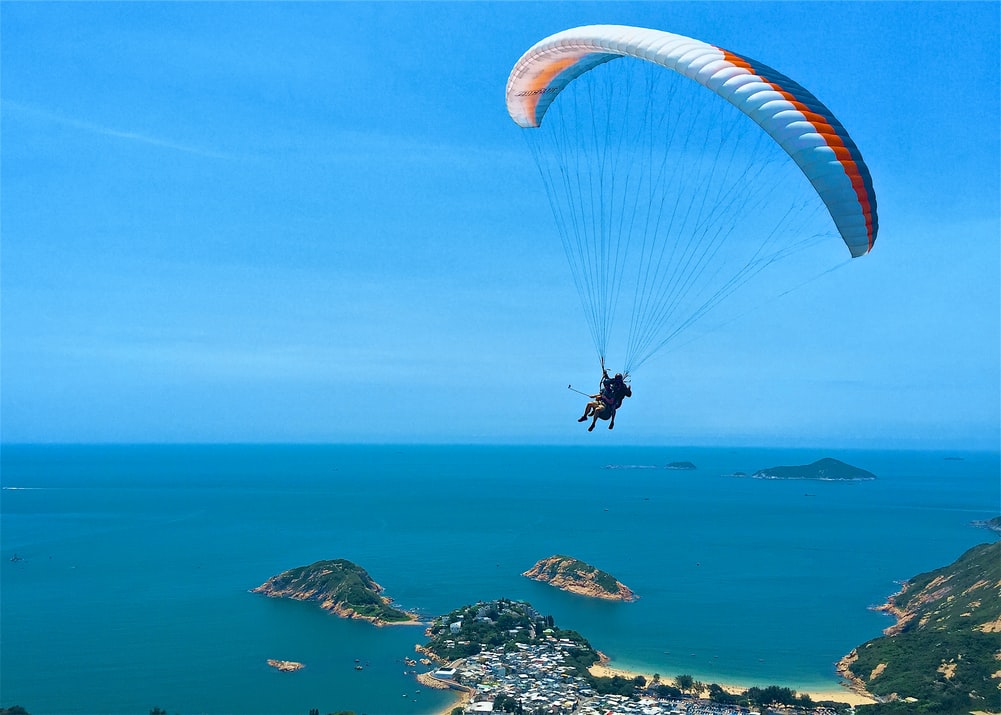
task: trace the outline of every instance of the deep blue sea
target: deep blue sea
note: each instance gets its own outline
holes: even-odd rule
[[[969,523],[1001,514],[1001,471],[998,453],[718,449],[438,446],[3,446],[0,452],[0,568],[0,706],[22,705],[33,714],[143,715],[156,705],[172,714],[305,714],[312,708],[382,715],[431,715],[450,704],[452,696],[418,686],[403,661],[424,638],[421,627],[378,627],[329,615],[311,604],[265,598],[247,591],[283,570],[323,559],[346,558],[364,567],[399,605],[431,617],[468,603],[502,597],[528,600],[562,626],[580,631],[617,666],[671,677],[685,672],[705,681],[831,689],[837,684],[834,661],[892,622],[869,608],[897,590],[899,581],[949,563],[970,547],[996,538]],[[521,577],[540,557],[571,554],[611,573],[641,596],[633,603],[606,603],[575,596]],[[879,475],[870,482],[771,481],[727,476],[778,465],[803,464],[829,455]],[[267,658],[302,661],[307,668],[291,675],[267,667]],[[695,471],[666,470],[673,461],[692,461]]]

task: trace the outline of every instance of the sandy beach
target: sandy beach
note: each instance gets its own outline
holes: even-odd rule
[[[847,703],[853,705],[868,704],[876,702],[874,699],[855,692],[846,687],[828,689],[826,690],[803,690],[795,689],[797,693],[809,695],[812,700],[816,702],[828,700]],[[599,677],[612,677],[617,675],[629,679],[642,675],[648,683],[653,679],[653,674],[636,672],[613,667],[604,662],[594,665],[589,669],[592,674]],[[715,682],[728,692],[738,694],[755,685],[761,687],[772,684],[740,684],[726,683],[711,679],[707,682]],[[664,683],[670,684],[673,678],[662,674],[661,678]]]
[[[451,692],[458,697],[456,700],[435,713],[435,715],[450,715],[455,707],[463,707],[472,701],[473,693],[472,691],[460,691],[452,690]]]

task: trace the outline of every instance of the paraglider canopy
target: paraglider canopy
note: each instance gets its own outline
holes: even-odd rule
[[[542,40],[526,52],[511,71],[506,92],[508,112],[520,127],[538,127],[556,96],[573,80],[597,66],[624,55],[651,62],[698,82],[748,115],[792,157],[822,197],[853,257],[862,255],[872,249],[878,230],[876,203],[869,171],[852,139],[830,110],[803,87],[768,66],[695,39],[658,30],[614,25],[593,25],[566,30]]]
[[[594,343],[603,364],[614,326],[629,323],[622,372],[629,373],[752,281],[780,286],[777,264],[816,246],[825,252],[844,244],[853,258],[871,251],[879,229],[871,175],[854,141],[831,111],[800,84],[764,64],[693,38],[657,30],[615,25],[596,25],[570,29],[543,39],[525,52],[511,71],[506,88],[507,111],[524,132],[541,175]],[[831,266],[806,263],[816,270]]]

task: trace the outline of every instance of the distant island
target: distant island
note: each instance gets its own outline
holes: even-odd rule
[[[383,588],[374,581],[364,569],[345,559],[320,560],[310,565],[293,568],[275,576],[251,591],[273,597],[318,602],[321,607],[345,618],[358,618],[370,621],[376,625],[418,623],[418,616],[390,606],[392,600],[382,595]]]
[[[997,658],[1001,620],[1001,600],[998,596],[998,585],[1001,581],[1001,541],[972,547],[951,565],[912,578],[883,605],[875,608],[895,616],[897,622],[885,630],[884,635],[859,646],[838,662],[838,671],[856,686],[878,697],[883,703],[858,708],[858,715],[906,712],[963,713],[973,711],[1001,712],[1000,670]]]
[[[750,476],[759,479],[802,479],[828,481],[852,481],[875,480],[877,476],[863,469],[853,466],[832,458],[824,458],[808,465],[788,466],[780,466],[759,470]]]
[[[587,563],[571,557],[562,555],[555,555],[539,561],[530,569],[521,575],[546,583],[569,592],[590,597],[610,600],[631,601],[638,598],[630,589],[609,574]]]
[[[676,462],[672,462],[666,465],[666,469],[673,470],[695,470],[697,469],[696,465],[689,461],[678,461]]]

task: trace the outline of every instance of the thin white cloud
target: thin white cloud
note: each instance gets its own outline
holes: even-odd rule
[[[11,111],[29,117],[40,119],[98,135],[131,141],[212,159],[233,159],[231,155],[202,147],[195,146],[134,131],[129,131],[63,116],[55,112],[14,101],[4,100],[2,106],[4,112]]]

